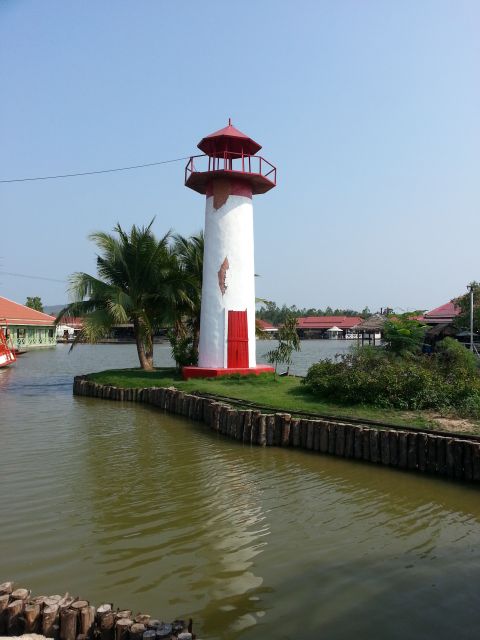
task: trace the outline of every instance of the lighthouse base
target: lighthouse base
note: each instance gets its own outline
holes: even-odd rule
[[[182,372],[183,378],[186,380],[192,378],[214,378],[229,375],[258,375],[264,373],[274,373],[274,368],[268,365],[257,365],[256,367],[246,368],[216,368],[192,366],[183,367]]]

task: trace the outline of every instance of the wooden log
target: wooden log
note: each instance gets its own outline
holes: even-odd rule
[[[184,395],[183,404],[183,416],[189,418],[190,416],[190,407],[193,399],[194,400],[190,394],[186,394]]]
[[[379,433],[377,429],[370,429],[370,461],[373,463],[379,463],[381,459],[380,452]]]
[[[80,610],[80,615],[79,626],[81,634],[82,634],[89,638],[93,636],[96,612],[96,611],[94,606],[88,605]]]
[[[251,440],[252,428],[252,416],[253,412],[250,410],[246,410],[244,413],[244,423],[242,439],[245,444],[250,444]]]
[[[318,421],[318,450],[322,453],[328,453],[328,446],[329,434],[328,425],[325,421],[321,420],[322,421]]]
[[[244,422],[245,416],[245,412],[242,410],[237,411],[237,412],[235,424],[235,439],[238,441],[243,441]]]
[[[320,444],[322,425],[320,421],[314,421],[313,424],[313,450],[317,452],[321,451],[320,450]]]
[[[60,608],[60,613],[63,608],[68,608],[75,600],[75,598],[66,593],[60,600],[58,603]]]
[[[398,432],[398,467],[402,469],[406,469],[408,462],[408,432]]]
[[[369,428],[363,428],[362,439],[362,459],[368,461],[370,460],[370,432],[373,431]]]
[[[291,420],[292,418],[290,414],[284,413],[282,418],[281,425],[282,428],[281,433],[281,447],[288,447],[290,444],[290,440]]]
[[[347,424],[344,428],[345,432],[345,450],[344,454],[345,458],[354,458],[354,429],[352,425]]]
[[[313,449],[314,443],[314,422],[311,420],[306,420],[306,426],[307,430],[306,437],[306,449],[311,450]]]
[[[212,407],[212,417],[210,426],[213,431],[218,432],[219,430],[220,409],[220,405],[218,403],[214,403]]]
[[[133,620],[126,618],[122,618],[117,621],[115,627],[115,640],[128,640],[129,636],[129,631],[133,624]]]
[[[438,436],[428,434],[426,441],[426,471],[433,474],[437,473],[437,444]]]
[[[379,430],[380,446],[380,460],[383,465],[390,465],[390,439],[388,430]]]
[[[417,445],[418,463],[418,467],[419,471],[425,472],[427,468],[427,434],[419,433],[417,437]]]
[[[151,619],[146,625],[148,630],[153,630],[155,631],[163,624],[161,620],[157,619]]]
[[[470,482],[473,480],[473,443],[471,442],[465,441],[463,451],[464,457],[463,461],[464,471],[464,479]]]
[[[15,600],[21,600],[26,601],[30,595],[32,591],[24,588],[19,588],[14,590],[11,594],[11,598]]]
[[[85,600],[76,600],[70,605],[72,609],[76,611],[79,616],[80,611],[85,608],[89,606],[89,602]],[[85,633],[82,631],[80,631],[80,633]]]
[[[474,482],[480,482],[480,443],[474,442],[476,443],[472,443],[472,456],[473,474],[473,478],[472,478]]]
[[[297,448],[300,446],[300,425],[301,421],[297,418],[293,418],[291,421],[290,428],[291,446]]]
[[[353,430],[354,430],[354,459],[363,459],[363,428],[361,427],[355,426]]]
[[[208,402],[207,400],[201,397],[196,398],[195,411],[195,419],[200,422],[204,420],[205,408]]]
[[[185,398],[186,404],[186,411],[184,415],[195,422],[196,418],[196,406],[198,399],[197,395],[191,394],[186,394]]]
[[[409,433],[407,443],[407,468],[413,470],[418,468],[418,433]]]
[[[131,619],[132,617],[132,611],[130,610],[118,610],[115,614],[115,621],[117,621],[121,619]],[[133,624],[133,619],[132,622]]]
[[[20,599],[12,600],[7,606],[6,613],[6,621],[7,635],[13,635],[15,636],[22,635],[24,631],[24,624],[23,611],[25,604],[24,600]]]
[[[169,623],[161,623],[161,625],[156,628],[156,638],[157,640],[164,639],[166,640],[177,636],[172,636],[173,630],[173,625]],[[144,640],[145,640],[145,636],[144,635]]]
[[[0,596],[0,635],[6,633],[6,611],[9,601],[9,595],[10,594],[6,593]]]
[[[143,635],[146,629],[145,624],[141,623],[136,623],[134,622],[130,628],[129,637],[130,635],[130,640],[141,640],[143,639]]]
[[[151,619],[151,616],[148,614],[137,614],[134,618],[134,623],[141,623],[147,626]]]
[[[223,435],[227,434],[228,420],[228,413],[230,409],[228,405],[222,405],[221,409],[221,413],[220,432]]]
[[[273,439],[272,446],[281,446],[281,440],[282,426],[281,422],[282,418],[282,414],[277,412],[274,416]]]
[[[299,442],[298,446],[303,449],[306,448],[307,427],[307,423],[304,419],[300,419],[299,421],[298,432],[298,442]]]
[[[102,640],[112,640],[114,636],[114,631],[115,619],[111,604],[103,604],[97,608],[96,617],[96,623]]]
[[[446,473],[448,477],[455,477],[455,459],[454,450],[455,446],[454,439],[448,438],[446,442]]]
[[[337,428],[337,423],[329,422],[327,427],[328,431],[328,453],[331,455],[335,455],[336,446]]]
[[[77,611],[68,607],[60,608],[60,640],[76,640],[77,632],[78,615]]]
[[[13,582],[9,581],[0,584],[0,595],[11,594],[13,590]]]
[[[251,423],[251,430],[250,443],[255,445],[259,445],[258,440],[259,435],[258,428],[258,422],[260,414],[260,412],[258,411],[254,411],[252,412]]]
[[[454,479],[464,479],[464,441],[455,438],[454,443]]]
[[[398,432],[395,430],[389,430],[389,447],[390,463],[389,461],[390,466],[397,467],[399,462],[398,445]]]
[[[228,413],[227,422],[227,434],[230,439],[235,439],[238,418],[238,414],[236,410],[230,409]]]
[[[41,621],[41,607],[38,603],[36,604],[26,604],[24,610],[25,629],[25,633],[36,633],[40,631]]]
[[[53,605],[46,605],[42,612],[42,634],[47,637],[54,637],[55,632],[54,627],[58,627],[59,613],[59,608],[57,603]]]
[[[437,441],[437,473],[443,476],[447,475],[447,458],[446,460],[447,443],[448,439],[444,437],[439,437]]]
[[[155,399],[154,401],[155,405],[161,409],[165,409],[165,389],[166,388],[162,387],[157,390],[157,391],[155,395]]]
[[[263,447],[267,446],[267,416],[262,412],[258,417],[258,422],[257,420],[258,428],[258,444]]]
[[[335,451],[335,455],[341,457],[345,457],[345,425],[341,424],[337,424],[336,427]]]
[[[274,441],[275,416],[272,414],[267,414],[266,419],[266,446],[272,446]]]

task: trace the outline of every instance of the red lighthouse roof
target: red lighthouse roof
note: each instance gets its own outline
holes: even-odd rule
[[[212,156],[226,152],[237,154],[253,155],[257,153],[262,147],[251,138],[234,127],[229,118],[229,124],[225,127],[203,138],[197,146],[202,151],[206,154]]]

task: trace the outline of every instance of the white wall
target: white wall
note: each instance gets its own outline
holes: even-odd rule
[[[226,367],[227,363],[228,310],[237,311],[247,310],[249,347],[249,367],[256,367],[254,259],[253,220],[252,200],[246,196],[230,195],[223,206],[216,210],[213,205],[213,196],[207,197],[205,220],[205,247],[203,273],[202,300],[199,354],[199,367]],[[226,273],[226,292],[222,295],[218,279],[218,272],[226,257],[230,266]]]

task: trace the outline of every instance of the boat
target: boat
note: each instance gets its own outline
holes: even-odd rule
[[[7,328],[8,324],[6,319],[0,320],[0,367],[8,366],[12,364],[16,361],[16,357],[14,349],[11,340],[8,336]]]

